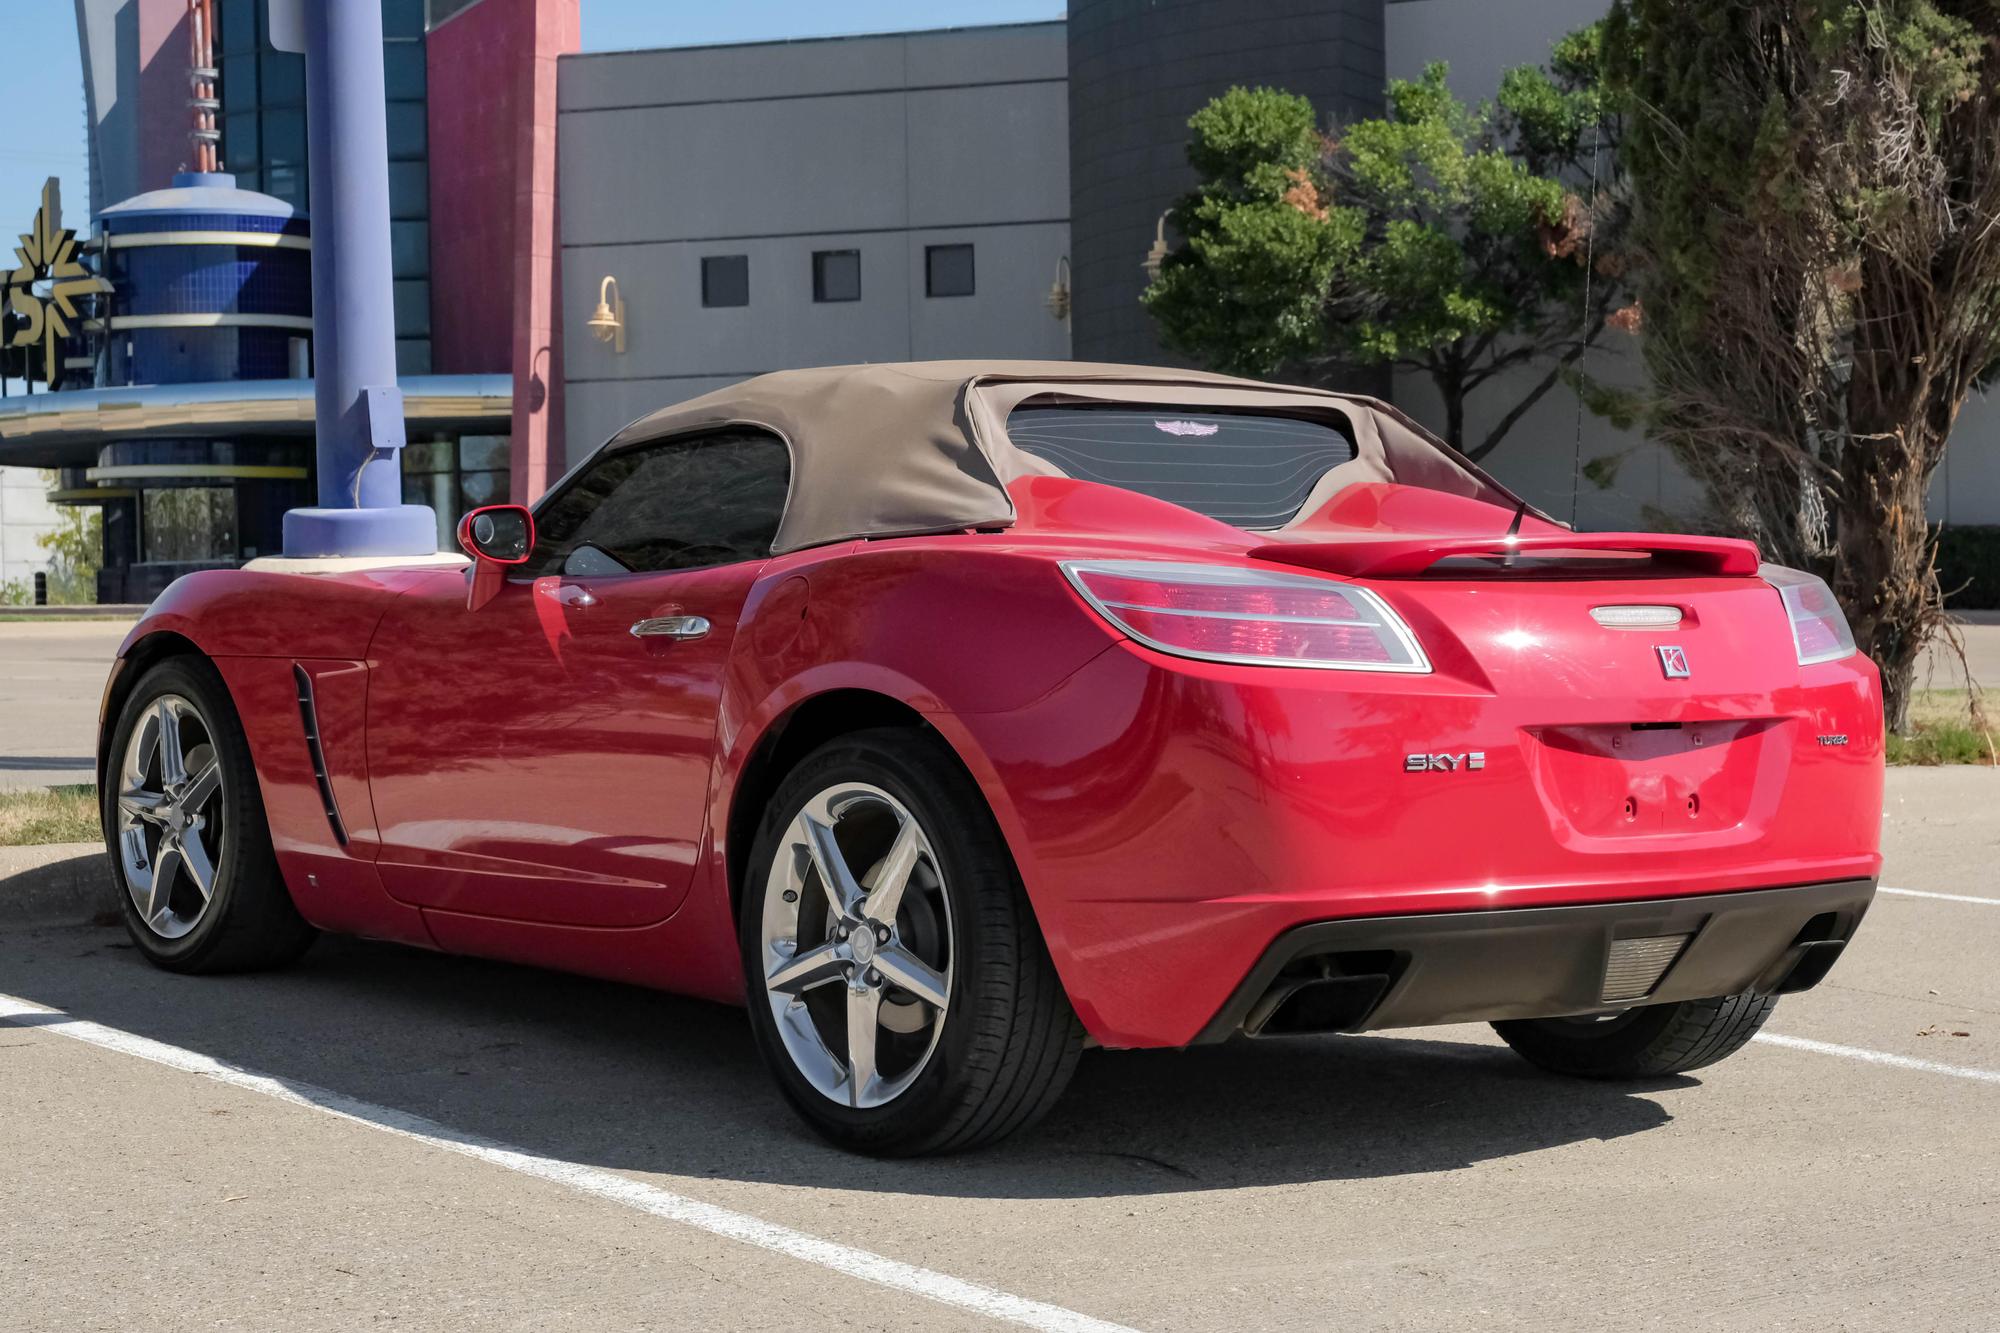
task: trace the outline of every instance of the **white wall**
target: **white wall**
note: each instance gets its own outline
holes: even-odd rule
[[[1684,513],[1699,508],[1699,492],[1658,445],[1583,414],[1581,449],[1577,445],[1577,402],[1566,389],[1556,388],[1517,426],[1484,465],[1530,500],[1562,518],[1570,517],[1573,490],[1580,526],[1603,529],[1641,524],[1646,507]],[[1386,69],[1390,78],[1416,78],[1431,60],[1448,61],[1453,89],[1465,101],[1492,97],[1506,68],[1544,60],[1555,39],[1604,15],[1605,0],[1391,0],[1387,7]],[[1931,519],[1958,524],[2000,524],[2000,407],[1989,396],[1966,406],[1932,490]],[[1612,383],[1639,384],[1642,379],[1634,339],[1610,331],[1586,363],[1591,374]],[[1524,373],[1485,387],[1469,406],[1467,436],[1476,441],[1540,374]],[[1397,403],[1428,424],[1442,424],[1442,415],[1427,377],[1399,372],[1394,387]],[[1573,463],[1579,452],[1584,463],[1601,456],[1623,455],[1614,486],[1601,491],[1586,480],[1572,486]]]
[[[60,512],[46,498],[48,483],[44,473],[36,469],[0,467],[0,584],[14,579],[31,580],[33,573],[47,569],[48,557],[38,544],[38,538],[59,526]]]

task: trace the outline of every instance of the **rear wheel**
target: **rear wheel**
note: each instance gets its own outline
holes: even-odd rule
[[[789,1102],[822,1135],[844,1148],[879,1155],[915,1155],[959,1150],[990,1142],[1031,1124],[1053,1104],[1073,1070],[1083,1037],[1043,944],[1008,852],[976,788],[938,743],[912,731],[880,730],[840,738],[812,754],[782,783],[765,813],[749,865],[740,924],[751,1020],[761,1052]]]
[[[1503,1021],[1492,1024],[1498,1034],[1520,1055],[1544,1069],[1571,1076],[1601,1079],[1628,1079],[1658,1077],[1691,1071],[1720,1061],[1743,1047],[1762,1027],[1778,1001],[1776,996],[1746,993],[1738,995],[1635,1008],[1610,1016]]]
[[[206,973],[267,968],[291,962],[310,944],[316,933],[297,913],[275,862],[253,763],[243,731],[220,675],[201,658],[170,658],[146,672],[127,698],[113,734],[101,814],[127,932],[147,959],[171,971]]]

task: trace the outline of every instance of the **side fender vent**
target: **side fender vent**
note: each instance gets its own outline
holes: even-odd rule
[[[303,667],[295,664],[294,676],[304,735],[311,765],[329,827],[338,844],[345,847],[348,839],[330,782],[321,742],[311,677]]]

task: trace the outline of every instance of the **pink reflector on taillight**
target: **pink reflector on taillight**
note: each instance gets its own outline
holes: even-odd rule
[[[1204,656],[1244,656],[1295,661],[1323,660],[1388,665],[1395,659],[1376,628],[1292,621],[1183,616],[1121,607],[1119,617],[1145,638]]]
[[[1215,661],[1399,672],[1427,672],[1430,666],[1409,630],[1379,596],[1364,588],[1320,578],[1234,567],[1138,561],[1065,564],[1064,571],[1099,613],[1134,639],[1167,653]]]
[[[1180,582],[1086,570],[1080,575],[1093,594],[1107,602],[1191,612],[1224,612],[1263,616],[1298,616],[1337,620],[1354,619],[1359,614],[1354,603],[1336,586],[1308,587],[1274,584],[1227,584]]]
[[[1799,656],[1803,661],[1813,661],[1841,651],[1840,635],[1824,616],[1807,616],[1794,619],[1794,628]]]

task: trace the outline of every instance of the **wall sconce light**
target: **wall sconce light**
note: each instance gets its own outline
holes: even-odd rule
[[[587,322],[587,326],[598,341],[612,344],[615,353],[625,353],[625,306],[615,277],[607,275],[600,284],[600,299],[594,313]]]
[[[1054,281],[1043,302],[1053,318],[1067,325],[1072,306],[1072,292],[1069,257],[1065,255],[1059,258]]]
[[[1170,252],[1163,232],[1171,209],[1161,212],[1157,223],[1155,239],[1142,265],[1148,276],[1149,283],[1157,280],[1163,264]]]

